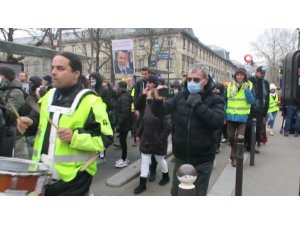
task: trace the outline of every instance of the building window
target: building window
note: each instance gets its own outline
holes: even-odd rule
[[[183,55],[182,60],[182,66],[181,70],[184,71],[185,71],[185,57]]]
[[[188,41],[187,50],[188,51],[190,51],[190,41]]]
[[[145,41],[144,39],[140,39],[139,42],[139,47],[144,47]]]
[[[173,41],[172,37],[168,37],[168,42],[167,40],[168,47],[172,47],[173,45]]]
[[[142,68],[144,65],[144,59],[140,59],[139,58],[138,63],[139,68]]]
[[[186,48],[185,44],[186,45],[185,43],[186,41],[184,37],[183,40],[183,48],[184,50]]]
[[[75,53],[76,51],[76,45],[72,45],[72,52]]]

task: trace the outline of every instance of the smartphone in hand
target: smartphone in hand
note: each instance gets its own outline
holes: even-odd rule
[[[159,96],[167,98],[170,98],[174,96],[174,90],[167,88],[161,88],[163,89],[159,89]]]

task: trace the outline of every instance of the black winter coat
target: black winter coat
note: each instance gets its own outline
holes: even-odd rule
[[[116,125],[117,123],[116,128],[118,132],[127,132],[131,129],[132,121],[132,115],[131,111],[132,97],[127,90],[125,92],[125,90],[121,92],[117,100],[116,109],[116,116],[117,120]]]
[[[171,121],[171,116],[167,115],[161,118],[154,116],[151,110],[151,105],[147,104],[139,127],[137,133],[137,137],[140,137],[140,152],[147,154],[166,155],[167,151],[168,143],[168,137],[170,133],[172,128]]]
[[[223,99],[212,92],[213,87],[211,79],[204,89],[205,92],[200,94],[202,98],[202,102],[193,108],[186,102],[189,95],[189,91],[185,88],[183,92],[179,92],[172,98],[164,102],[158,100],[154,100],[151,107],[154,115],[161,116],[172,113],[172,118],[173,128],[172,137],[173,153],[175,157],[195,166],[202,163],[214,160],[215,154],[212,142],[214,131],[221,128],[225,118],[224,107],[224,103]]]

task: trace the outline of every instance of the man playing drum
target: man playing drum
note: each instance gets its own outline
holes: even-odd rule
[[[33,150],[32,161],[40,161],[51,167],[53,182],[45,187],[45,195],[84,195],[88,194],[92,179],[97,170],[96,160],[92,161],[90,159],[97,159],[97,153],[107,148],[112,142],[112,138],[113,132],[106,111],[106,106],[102,99],[89,89],[85,89],[87,83],[82,73],[82,65],[80,59],[74,54],[67,52],[60,52],[52,59],[52,68],[51,72],[53,89],[49,90],[39,101],[40,113],[33,112],[27,117],[21,117],[17,122],[18,131],[27,135],[36,135]]]

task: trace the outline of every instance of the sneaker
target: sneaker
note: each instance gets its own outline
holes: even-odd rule
[[[289,135],[289,133],[288,132],[284,132],[284,136],[288,137]]]
[[[120,168],[127,167],[129,163],[129,160],[127,159],[125,160],[123,160],[117,164],[115,164],[115,167]]]
[[[227,142],[227,139],[226,138],[222,138],[221,143],[223,143]]]
[[[270,129],[269,132],[269,133],[272,137],[274,134],[273,129]]]
[[[232,159],[231,162],[231,163],[233,167],[237,167],[237,163],[236,159]]]
[[[295,131],[294,136],[294,137],[298,137],[299,136],[299,132],[297,131]]]
[[[116,165],[122,162],[124,160],[122,158],[118,160],[115,162],[115,166]]]
[[[103,164],[107,162],[105,158],[103,158],[99,157],[97,161],[97,165],[99,165]]]

